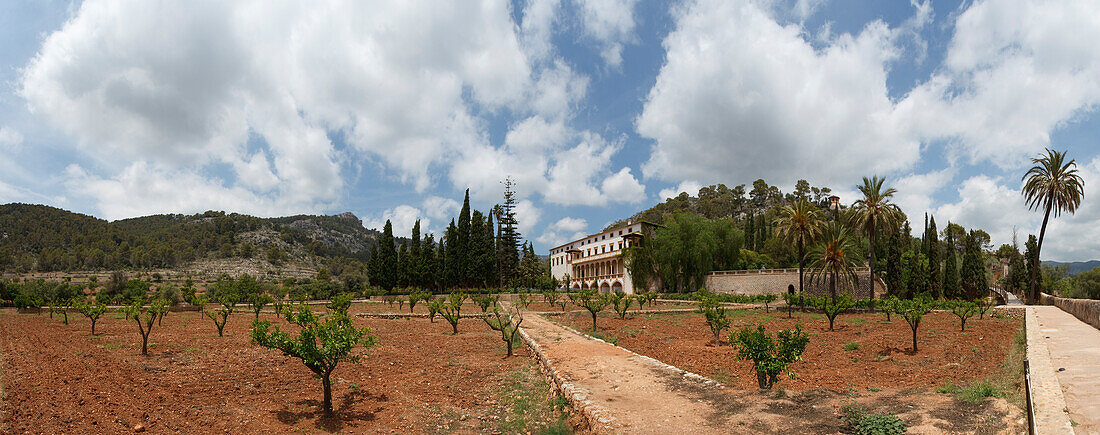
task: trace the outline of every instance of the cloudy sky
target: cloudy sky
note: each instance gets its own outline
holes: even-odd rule
[[[0,202],[42,203],[112,219],[156,213],[191,213],[219,209],[265,216],[353,211],[371,228],[390,218],[402,233],[419,217],[436,233],[456,214],[463,189],[470,187],[474,207],[484,210],[500,200],[505,175],[518,182],[520,226],[540,251],[657,203],[670,194],[721,182],[731,186],[762,178],[787,190],[799,179],[834,188],[849,203],[860,176],[880,173],[899,190],[897,200],[916,223],[927,210],[938,219],[986,229],[998,244],[1037,230],[1042,216],[1027,211],[1018,189],[1030,158],[1046,147],[1069,150],[1086,181],[1086,197],[1077,215],[1056,219],[1048,231],[1044,260],[1100,259],[1100,254],[1100,58],[1100,3],[1093,1],[750,1],[728,0],[668,1],[627,0],[238,2],[79,1],[0,1]]]

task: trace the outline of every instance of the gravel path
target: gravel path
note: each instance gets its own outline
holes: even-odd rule
[[[597,416],[592,430],[603,433],[708,433],[722,430],[712,425],[718,410],[710,401],[708,392],[721,387],[714,383],[651,359],[586,336],[554,323],[539,315],[529,314],[525,319],[523,327],[532,340],[536,342],[557,373],[570,387],[590,416]]]

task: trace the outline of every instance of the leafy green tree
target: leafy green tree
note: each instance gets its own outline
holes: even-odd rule
[[[153,326],[159,317],[163,315],[167,310],[168,306],[167,302],[161,299],[154,299],[147,308],[140,300],[136,300],[122,310],[128,320],[132,320],[137,323],[142,339],[142,346],[141,355],[148,355],[148,340]]]
[[[985,314],[996,304],[996,301],[989,297],[981,297],[983,298],[978,298],[973,301],[977,308],[979,316],[979,319],[983,319]]]
[[[579,307],[583,308],[590,312],[592,318],[593,330],[597,330],[597,325],[596,321],[598,313],[607,307],[610,301],[607,295],[597,293],[596,289],[585,289],[578,292],[570,294],[569,296],[573,303]]]
[[[368,348],[376,344],[376,337],[372,335],[369,328],[356,328],[347,314],[339,311],[331,311],[322,319],[311,311],[308,307],[286,307],[284,318],[301,328],[298,337],[292,337],[277,326],[272,330],[271,322],[257,320],[252,323],[251,335],[253,343],[264,347],[281,351],[284,355],[300,359],[304,365],[321,379],[323,390],[323,410],[326,415],[332,415],[332,390],[331,375],[339,363],[346,361],[353,363],[358,362],[361,357],[350,352],[358,345]]]
[[[1031,210],[1042,208],[1044,212],[1044,217],[1035,251],[1035,257],[1039,259],[1048,222],[1052,211],[1056,219],[1063,211],[1073,214],[1080,205],[1084,192],[1084,181],[1077,172],[1075,160],[1071,159],[1066,163],[1066,152],[1053,151],[1048,148],[1045,155],[1031,160],[1035,165],[1024,174],[1022,192]],[[1030,279],[1029,303],[1035,303],[1039,297],[1038,290],[1037,269],[1033,267]]]
[[[885,313],[887,317],[887,322],[892,322],[891,315],[898,312],[899,300],[896,295],[889,295],[879,300],[879,307],[883,313]]]
[[[815,298],[815,306],[823,311],[829,322],[829,330],[834,331],[834,322],[837,317],[854,306],[854,301],[848,293],[840,293],[837,297],[829,298],[825,297]]]
[[[506,344],[507,351],[505,359],[513,355],[513,345],[516,341],[520,326],[523,320],[522,311],[514,307],[504,310],[499,307],[494,306],[488,317],[483,318],[486,324],[493,330],[497,331],[501,334],[501,338]]]
[[[95,336],[95,328],[99,317],[107,310],[107,306],[100,302],[93,303],[82,299],[78,299],[75,304],[76,310],[89,319],[91,323],[91,334]]]
[[[700,290],[696,296],[699,301],[699,310],[704,316],[704,318],[714,337],[716,346],[721,344],[720,336],[723,331],[728,330],[731,325],[731,320],[726,309],[722,307],[717,299],[704,290]]]
[[[517,295],[517,302],[523,309],[527,309],[532,302],[530,294],[524,293]]]
[[[552,307],[556,305],[558,301],[562,297],[561,293],[556,290],[550,289],[552,290],[547,290],[542,292],[543,297],[545,302]]]
[[[443,311],[444,307],[444,300],[441,298],[433,298],[427,301],[427,305],[428,309],[430,322],[434,323],[435,316],[439,314]]]
[[[753,368],[757,375],[759,389],[771,389],[773,385],[779,381],[779,376],[785,372],[793,379],[797,376],[790,368],[790,364],[799,361],[809,341],[809,335],[802,330],[800,325],[792,329],[787,329],[777,332],[778,342],[764,329],[763,325],[759,325],[756,329],[745,327],[737,334],[729,334],[730,344],[738,348],[737,360],[753,361]]]
[[[418,302],[423,301],[427,301],[431,298],[431,294],[427,292],[419,290],[415,290],[410,292],[408,297],[408,301],[410,308],[410,313],[413,312]]]
[[[332,298],[328,304],[328,308],[330,311],[342,313],[346,315],[352,303],[353,295],[346,293],[341,293]]]
[[[875,176],[871,178],[863,177],[863,185],[856,186],[864,196],[854,203],[850,219],[851,225],[868,237],[871,246],[869,250],[871,274],[869,296],[870,306],[874,309],[875,243],[878,232],[895,227],[904,219],[904,215],[896,204],[891,203],[891,199],[896,192],[895,188],[883,188],[885,178]]]
[[[486,293],[484,294],[476,294],[470,297],[478,306],[483,313],[487,312],[489,308],[495,306],[499,299],[499,295],[491,293]]]
[[[608,296],[614,311],[618,315],[620,319],[625,319],[625,317],[634,300],[633,295],[629,295],[620,290],[613,293]]]
[[[803,196],[798,201],[793,204],[785,206],[780,210],[780,216],[775,223],[777,236],[796,245],[799,273],[799,292],[804,291],[804,269],[806,260],[805,247],[821,235],[824,222],[817,208],[809,203]]]
[[[249,296],[249,302],[253,311],[255,316],[254,320],[258,320],[260,313],[264,307],[275,302],[275,299],[270,295],[266,293],[257,293]]]

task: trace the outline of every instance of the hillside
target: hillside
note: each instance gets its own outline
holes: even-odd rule
[[[1067,269],[1067,274],[1070,276],[1074,276],[1087,271],[1100,267],[1100,260],[1090,260],[1092,261],[1076,262],[1067,262],[1043,261],[1043,263],[1049,265],[1057,267],[1060,266],[1065,266]]]
[[[126,219],[112,222],[44,205],[0,204],[0,272],[14,272],[119,269],[177,268],[196,262],[261,261],[276,265],[287,263],[307,267],[314,267],[334,262],[367,260],[380,235],[377,231],[364,228],[360,220],[350,212],[328,217],[303,215],[275,218],[261,218],[240,214],[211,211],[193,215],[165,214]]]

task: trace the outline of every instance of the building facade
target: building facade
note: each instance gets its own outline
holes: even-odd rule
[[[584,289],[596,289],[603,293],[622,291],[629,294],[635,293],[634,284],[625,266],[625,260],[622,254],[625,249],[641,242],[652,230],[655,225],[644,222],[629,222],[625,225],[582,238],[551,249],[550,258],[552,275],[565,287],[575,290]]]

